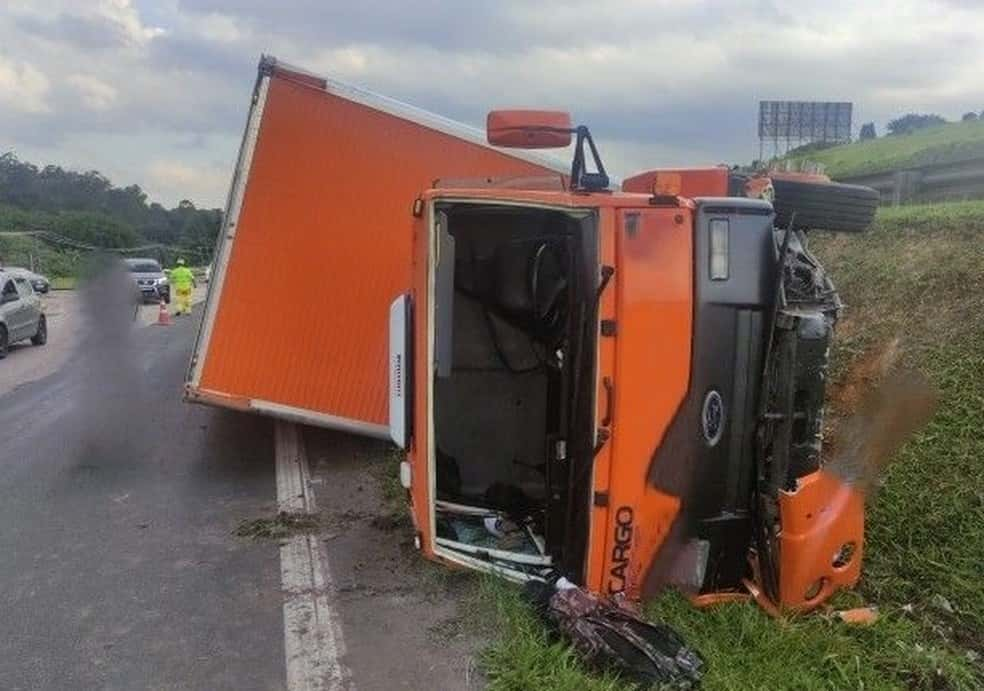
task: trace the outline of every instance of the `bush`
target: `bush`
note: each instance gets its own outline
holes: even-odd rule
[[[888,123],[887,128],[889,135],[899,135],[912,133],[917,130],[938,125],[946,124],[947,121],[942,117],[936,114],[922,114],[910,113],[895,119]]]

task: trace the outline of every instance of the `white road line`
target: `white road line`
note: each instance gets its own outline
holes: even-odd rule
[[[338,612],[333,605],[334,587],[322,541],[315,535],[297,535],[289,538],[282,544],[280,553],[282,585],[284,596],[285,649],[287,686],[289,691],[354,691],[349,670],[340,662],[345,650]],[[280,511],[291,513],[315,513],[317,509],[310,483],[308,462],[297,425],[278,420],[275,429],[275,447],[278,506]]]

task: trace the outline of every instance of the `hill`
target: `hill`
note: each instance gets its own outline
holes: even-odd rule
[[[97,171],[75,172],[56,166],[37,167],[9,153],[0,156],[0,258],[7,264],[37,266],[39,270],[54,276],[71,276],[77,272],[88,247],[124,250],[150,245],[156,246],[148,253],[168,261],[172,253],[187,254],[192,261],[204,263],[209,260],[221,220],[221,209],[198,209],[189,201],[183,201],[171,210],[151,201],[139,186],[118,187]],[[40,235],[24,235],[40,231]]]
[[[885,136],[874,140],[860,141],[789,158],[795,159],[806,159],[824,164],[828,175],[836,179],[936,163],[947,163],[984,157],[984,120],[946,124],[918,130],[912,134]]]

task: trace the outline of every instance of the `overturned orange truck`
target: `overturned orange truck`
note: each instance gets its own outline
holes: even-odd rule
[[[493,111],[485,136],[439,117],[263,58],[216,256],[216,266],[186,386],[188,399],[391,439],[408,452],[399,472],[411,502],[418,548],[429,558],[522,580],[563,577],[599,592],[643,597],[668,584],[683,587],[700,602],[753,595],[767,607],[809,609],[858,579],[863,546],[863,497],[858,489],[822,468],[821,431],[828,350],[841,305],[833,285],[805,243],[809,225],[858,231],[871,219],[876,199],[863,190],[812,179],[756,184],[725,169],[653,171],[625,181],[635,192],[614,190],[587,127],[573,127],[566,114],[540,111]],[[563,165],[529,150],[573,145],[573,164]]]

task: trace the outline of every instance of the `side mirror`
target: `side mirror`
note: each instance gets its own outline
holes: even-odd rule
[[[533,149],[546,148],[563,148],[570,145],[573,128],[570,114],[562,111],[530,110],[494,110],[487,115],[487,139],[490,144],[503,147]]]

